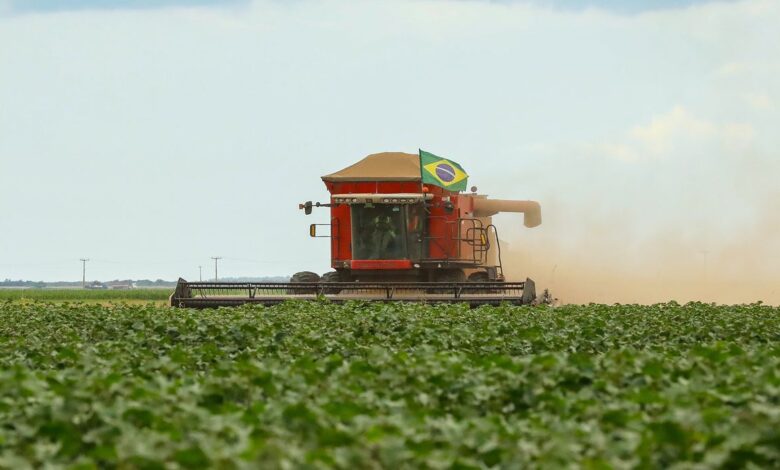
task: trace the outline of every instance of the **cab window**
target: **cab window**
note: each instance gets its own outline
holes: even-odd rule
[[[402,259],[407,257],[405,253],[406,237],[403,221],[404,209],[399,205],[377,204],[367,204],[363,205],[353,205],[351,209],[352,223],[352,241],[353,259]]]

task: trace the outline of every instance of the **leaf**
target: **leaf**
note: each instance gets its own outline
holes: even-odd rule
[[[210,466],[210,461],[206,455],[200,447],[196,445],[176,451],[173,457],[174,461],[181,465],[182,467],[191,469],[206,468]]]

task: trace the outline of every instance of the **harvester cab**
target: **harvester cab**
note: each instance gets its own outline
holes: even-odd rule
[[[538,202],[493,200],[476,193],[476,187],[468,194],[459,190],[466,185],[467,174],[456,164],[443,158],[426,166],[421,155],[401,153],[382,153],[370,155],[359,162],[340,171],[321,177],[330,193],[330,201],[325,204],[308,202],[299,206],[308,214],[315,207],[328,207],[330,212],[330,223],[326,224],[331,242],[331,266],[334,270],[326,278],[343,282],[364,281],[429,282],[504,281],[498,230],[492,222],[492,216],[499,212],[519,212],[524,214],[526,226],[533,227],[541,224],[541,211]],[[323,236],[317,229],[326,227],[313,225],[310,231],[313,236]],[[292,277],[312,279],[311,273],[307,272]],[[430,168],[430,178],[425,177]]]
[[[536,299],[534,281],[507,282],[504,274],[498,230],[491,217],[500,212],[523,213],[525,227],[535,227],[541,223],[541,206],[535,201],[493,200],[477,193],[475,186],[466,192],[468,174],[456,162],[421,151],[417,154],[393,152],[373,154],[346,168],[321,177],[331,197],[326,203],[308,201],[298,206],[308,216],[318,207],[329,210],[329,224],[310,224],[310,237],[330,237],[330,263],[332,270],[322,275],[309,271],[294,273],[290,283],[240,284],[235,290],[247,290],[248,296],[233,298],[229,283],[180,283],[170,302],[180,306],[230,305],[251,302],[274,304],[289,298],[325,296],[336,302],[355,299],[384,301],[395,300],[431,302],[467,302],[472,305],[505,303],[530,304]]]

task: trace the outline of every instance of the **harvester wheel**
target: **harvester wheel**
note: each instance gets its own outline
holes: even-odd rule
[[[468,282],[479,283],[483,283],[490,282],[490,279],[488,273],[484,271],[478,271],[471,273],[468,277]],[[478,294],[482,294],[491,293],[491,289],[478,289],[471,292]]]
[[[460,269],[449,269],[445,270],[442,270],[436,273],[435,278],[436,282],[445,282],[449,283],[462,282],[466,282],[466,277],[464,271]]]
[[[341,272],[336,271],[332,271],[323,274],[320,279],[320,282],[327,283],[346,282],[345,277]],[[339,294],[342,290],[339,288],[326,288],[322,290],[326,294]]]
[[[320,276],[313,272],[308,271],[304,271],[293,274],[290,279],[290,283],[315,283],[320,282]],[[292,294],[301,294],[314,293],[317,291],[310,289],[292,289]]]
[[[434,282],[441,283],[447,283],[466,282],[466,277],[464,271],[461,269],[448,269],[444,270],[441,270],[434,273]],[[448,293],[452,291],[452,288],[436,289],[432,288],[425,291],[428,293]]]

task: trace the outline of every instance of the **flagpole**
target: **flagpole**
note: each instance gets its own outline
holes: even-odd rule
[[[422,205],[424,214],[431,215],[426,202],[426,193],[424,192],[423,177],[422,150],[418,147],[418,156],[420,171],[420,192],[422,195]],[[428,218],[426,215],[422,230],[422,242],[421,251],[422,257],[427,257],[428,253],[427,247],[428,231]],[[431,280],[431,274],[428,274],[428,280]]]
[[[423,182],[423,173],[422,156],[421,154],[422,150],[418,148],[418,159],[420,170],[420,177],[421,175],[420,184],[420,191],[422,195],[423,193],[423,199],[424,201]]]

